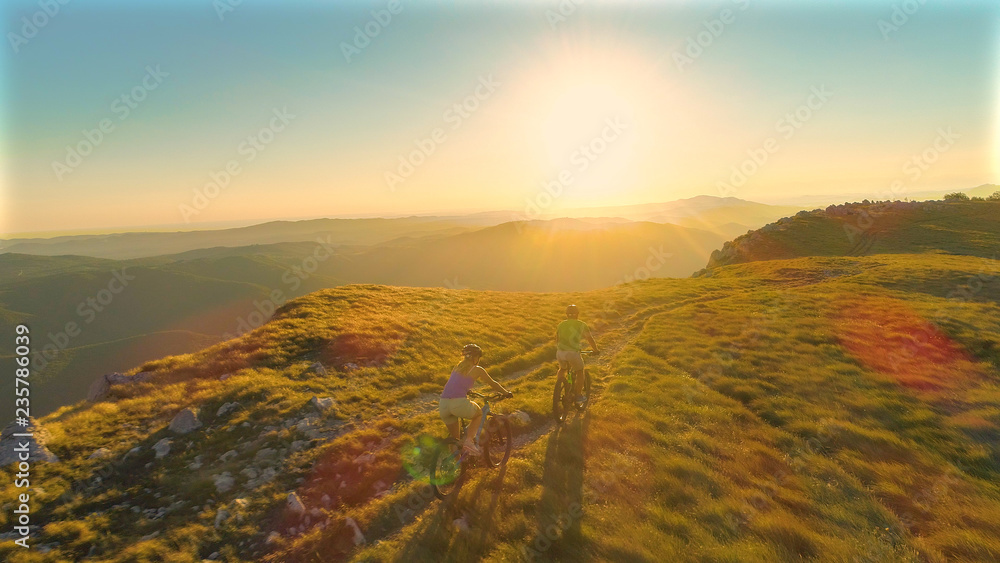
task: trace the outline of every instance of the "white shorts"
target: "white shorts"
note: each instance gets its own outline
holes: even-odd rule
[[[565,351],[561,350],[557,352],[557,359],[561,368],[570,367],[576,372],[580,372],[584,370],[584,361],[581,353],[577,351]]]
[[[479,412],[480,408],[477,404],[467,398],[462,397],[449,399],[441,398],[439,402],[439,413],[441,418],[447,425],[456,422],[460,419],[470,420]]]

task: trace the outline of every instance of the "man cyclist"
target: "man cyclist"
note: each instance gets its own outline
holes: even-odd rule
[[[461,439],[461,428],[459,419],[470,419],[469,429],[462,443],[463,450],[474,455],[481,455],[479,448],[474,442],[475,434],[479,426],[482,415],[482,411],[478,404],[470,400],[467,395],[477,380],[482,380],[489,384],[493,389],[508,398],[513,395],[490,376],[479,364],[483,354],[481,347],[475,344],[469,344],[462,348],[463,359],[453,370],[439,400],[439,414],[449,431],[451,437],[457,440]]]
[[[566,313],[567,319],[562,321],[558,326],[556,331],[557,353],[557,359],[559,363],[558,381],[562,382],[571,366],[579,376],[575,378],[573,392],[578,406],[585,404],[586,398],[582,393],[584,379],[583,375],[584,365],[582,354],[582,340],[587,339],[595,354],[600,352],[592,333],[587,324],[579,320],[579,309],[576,304],[567,306]]]

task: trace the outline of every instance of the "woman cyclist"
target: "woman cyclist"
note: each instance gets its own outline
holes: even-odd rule
[[[483,353],[482,349],[477,344],[469,344],[462,348],[463,359],[453,370],[440,398],[439,407],[440,416],[450,432],[451,437],[457,440],[461,439],[461,429],[459,419],[470,419],[469,431],[462,442],[463,449],[473,455],[481,455],[478,445],[474,443],[475,433],[473,429],[478,429],[482,414],[480,406],[466,396],[477,380],[483,379],[495,390],[508,398],[513,395],[492,378],[483,368],[478,365]]]

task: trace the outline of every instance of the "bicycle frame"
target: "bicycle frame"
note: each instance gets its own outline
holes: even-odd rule
[[[491,412],[490,404],[488,399],[484,399],[484,405],[482,408],[482,414],[479,426],[476,431],[475,435],[474,440],[478,443],[482,431],[485,426],[488,416]]]

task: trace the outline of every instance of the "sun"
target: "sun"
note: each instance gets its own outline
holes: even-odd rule
[[[518,106],[527,128],[523,138],[533,146],[537,168],[549,175],[570,174],[574,180],[568,188],[564,204],[612,203],[641,183],[643,143],[656,136],[650,129],[662,122],[663,85],[655,74],[650,72],[651,65],[647,59],[635,53],[616,49],[575,48],[560,43],[535,59],[534,65],[518,79]]]

